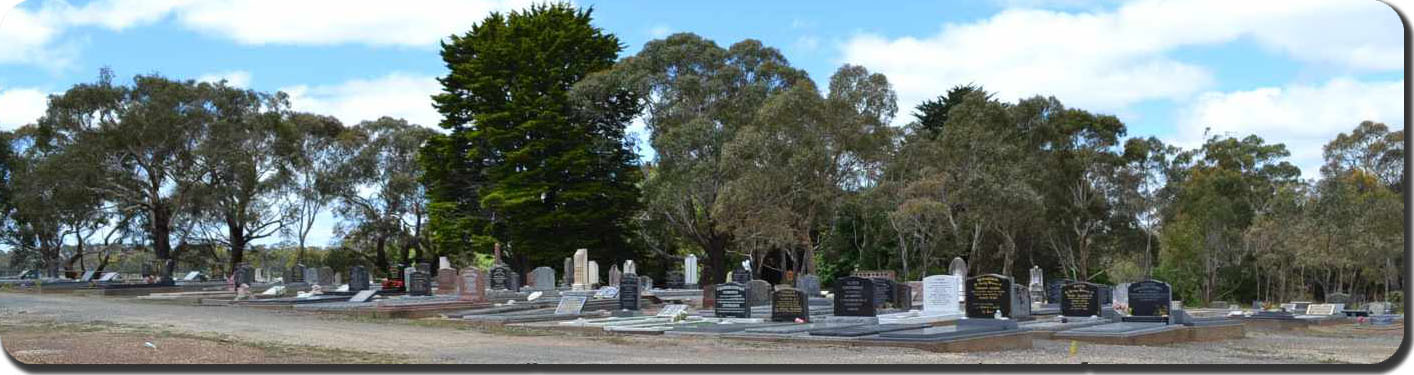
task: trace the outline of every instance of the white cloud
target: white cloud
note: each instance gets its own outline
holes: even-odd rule
[[[464,32],[490,12],[523,9],[533,0],[423,0],[413,5],[397,2],[374,0],[304,0],[300,1],[254,0],[236,2],[180,0],[95,0],[76,7],[65,0],[46,0],[33,7],[0,7],[5,13],[0,23],[0,63],[17,63],[59,68],[71,63],[77,55],[81,38],[68,34],[73,28],[94,27],[117,31],[173,18],[183,27],[244,44],[328,45],[352,43],[379,46],[406,46],[432,48],[449,35]]]
[[[1177,134],[1172,142],[1186,148],[1198,147],[1204,142],[1204,129],[1209,129],[1210,135],[1242,137],[1252,134],[1260,136],[1269,143],[1284,143],[1291,154],[1291,161],[1301,168],[1306,179],[1317,177],[1322,163],[1322,146],[1340,133],[1352,131],[1362,120],[1382,122],[1393,128],[1403,128],[1403,81],[1364,82],[1346,78],[1337,78],[1320,85],[1291,85],[1230,92],[1207,92],[1199,95],[1187,108],[1180,111]]]
[[[405,119],[412,123],[436,129],[441,117],[432,105],[431,96],[440,92],[441,86],[433,76],[424,76],[401,73],[393,73],[382,77],[370,79],[357,79],[334,85],[309,86],[303,85],[282,88],[279,90],[289,94],[291,106],[297,110],[332,115],[348,125],[385,116]]]
[[[673,30],[669,26],[662,24],[660,24],[653,27],[649,30],[649,35],[654,38],[662,38],[666,37],[671,34]]]
[[[1332,65],[1345,70],[1394,70],[1402,68],[1402,27],[1395,13],[1382,3],[1329,0],[1290,1],[1277,4],[1254,2],[1148,0],[1130,3],[1112,11],[1074,13],[1032,9],[1010,9],[978,22],[945,24],[939,33],[924,38],[906,37],[891,39],[869,34],[856,35],[842,45],[844,62],[863,65],[888,76],[899,92],[902,107],[909,108],[958,84],[979,83],[1008,100],[1035,94],[1054,95],[1068,104],[1106,112],[1117,112],[1134,103],[1155,99],[1183,100],[1212,86],[1213,74],[1206,68],[1177,60],[1165,55],[1181,47],[1222,44],[1248,36],[1260,45],[1306,62]]]
[[[237,70],[206,74],[195,79],[200,82],[208,82],[215,83],[225,79],[230,87],[244,88],[249,88],[252,79],[251,72]]]
[[[0,86],[0,130],[12,130],[21,126],[32,123],[45,113],[47,105],[47,94],[39,90],[27,88],[15,88],[7,89]]]

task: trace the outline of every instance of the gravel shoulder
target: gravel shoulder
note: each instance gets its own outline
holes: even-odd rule
[[[480,363],[503,364],[550,363],[645,364],[882,363],[908,364],[1095,363],[1378,363],[1392,356],[1404,338],[1403,329],[1369,330],[1347,325],[1320,328],[1303,334],[1248,332],[1246,339],[1149,347],[1079,344],[1073,356],[1069,341],[1035,340],[1033,349],[995,353],[936,353],[904,348],[854,348],[836,345],[763,343],[707,338],[587,335],[564,331],[506,328],[482,329],[434,319],[412,320],[357,319],[312,313],[233,307],[157,304],[114,298],[0,293],[0,343],[10,355],[25,363],[118,363],[126,358],[146,358],[136,353],[166,352],[157,363]],[[154,339],[157,349],[141,346]],[[167,352],[190,347],[190,352]]]

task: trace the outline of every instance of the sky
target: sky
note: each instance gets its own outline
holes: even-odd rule
[[[1381,2],[1356,0],[1303,0],[1278,2],[1051,0],[901,1],[578,1],[574,4],[593,8],[594,24],[618,36],[626,46],[621,56],[635,54],[645,42],[679,32],[694,32],[725,46],[750,37],[781,50],[793,65],[804,69],[821,85],[843,64],[860,65],[887,76],[900,98],[896,126],[910,121],[913,107],[959,84],[977,83],[1007,102],[1035,95],[1054,96],[1068,106],[1117,116],[1128,126],[1129,136],[1153,136],[1188,149],[1202,144],[1206,134],[1259,137],[1286,145],[1306,178],[1317,178],[1323,144],[1367,119],[1403,129],[1403,26],[1394,10]],[[110,67],[121,80],[143,73],[210,81],[225,79],[234,86],[289,93],[294,109],[336,116],[348,125],[389,115],[434,128],[439,118],[428,97],[440,91],[435,78],[447,72],[437,53],[441,39],[464,32],[491,12],[523,9],[531,0],[426,0],[407,2],[357,0],[245,1],[143,0],[0,0],[0,129],[14,129],[42,116],[48,95],[96,78],[101,67]],[[321,246],[331,238],[334,219],[325,215],[310,241]],[[641,140],[646,132],[631,128]]]

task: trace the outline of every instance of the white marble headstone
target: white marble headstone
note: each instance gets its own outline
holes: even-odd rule
[[[961,277],[952,275],[934,275],[923,278],[923,312],[930,314],[955,314],[961,311],[956,297],[961,289],[962,284]]]

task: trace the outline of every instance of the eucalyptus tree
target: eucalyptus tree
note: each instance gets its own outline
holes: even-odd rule
[[[320,213],[339,197],[352,194],[352,179],[356,174],[349,166],[358,146],[356,134],[343,126],[336,118],[308,113],[294,113],[291,117],[296,152],[291,155],[293,181],[288,185],[285,193],[292,195],[283,208],[291,217],[292,225],[285,226],[287,235],[296,238],[297,247],[294,263],[301,263],[304,258],[307,240],[317,221]]]
[[[582,100],[593,102],[628,101],[642,106],[643,112],[640,118],[649,130],[650,142],[656,155],[652,171],[642,185],[647,212],[666,221],[674,232],[689,239],[705,253],[703,283],[717,282],[727,271],[727,252],[734,242],[731,233],[713,211],[723,197],[722,189],[735,176],[723,152],[740,131],[754,124],[758,112],[772,96],[785,91],[807,79],[804,71],[793,68],[778,50],[764,46],[757,40],[744,40],[725,49],[697,35],[680,33],[646,43],[637,55],[625,58],[608,71],[592,75],[578,86]]]
[[[401,246],[398,261],[407,262],[416,259],[431,262],[426,236],[427,202],[424,187],[421,182],[422,172],[417,159],[420,150],[435,133],[432,129],[410,124],[404,120],[384,117],[377,120],[363,122],[352,128],[357,133],[353,141],[361,145],[350,161],[350,167],[357,173],[350,178],[354,188],[341,195],[335,213],[346,221],[339,230],[346,234],[356,233],[374,240],[373,255],[363,254],[365,258],[370,258],[380,271],[389,268],[391,258],[387,247],[390,242]]]

